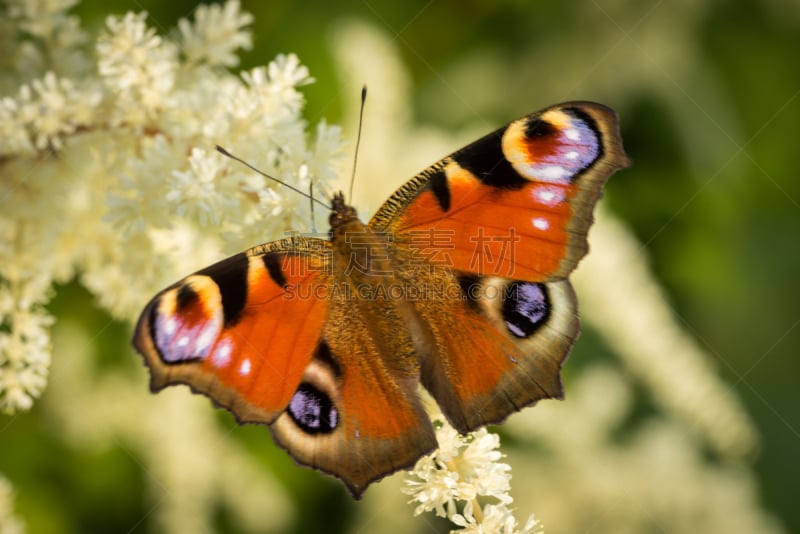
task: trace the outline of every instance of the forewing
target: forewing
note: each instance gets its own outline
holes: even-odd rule
[[[630,164],[622,148],[616,114],[606,106],[585,102],[573,102],[558,105],[517,120],[458,151],[428,168],[395,192],[374,216],[369,225],[379,231],[388,232],[399,246],[416,250],[420,259],[466,273],[540,282],[565,278],[587,251],[586,235],[592,220],[592,210],[601,193],[602,186],[613,172]]]

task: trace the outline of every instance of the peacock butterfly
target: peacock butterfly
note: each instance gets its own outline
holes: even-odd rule
[[[417,395],[419,383],[428,390],[452,425],[462,433],[497,422],[540,399],[564,396],[559,371],[579,331],[576,297],[567,277],[587,251],[586,236],[602,186],[612,173],[630,164],[621,144],[616,113],[604,106],[586,101],[559,104],[513,122],[430,166],[398,189],[365,226],[340,192],[332,197],[329,240],[295,236],[260,245],[192,274],[157,294],[141,313],[132,341],[151,371],[151,391],[183,383],[232,412],[240,423],[268,424],[276,442],[300,463],[339,477],[357,499],[369,484],[397,470],[407,468],[437,447],[433,426]]]

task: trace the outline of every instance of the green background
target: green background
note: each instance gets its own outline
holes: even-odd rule
[[[341,121],[344,100],[358,95],[342,94],[330,50],[330,30],[335,21],[354,16],[391,34],[413,79],[412,113],[417,122],[452,130],[477,119],[498,125],[554,102],[581,98],[601,100],[621,112],[624,143],[635,165],[609,181],[604,202],[628,223],[645,247],[653,269],[683,324],[715,359],[714,365],[744,402],[763,439],[755,465],[763,504],[781,518],[789,532],[800,532],[800,460],[799,360],[800,334],[800,182],[797,178],[800,113],[800,7],[794,1],[704,1],[702,14],[688,21],[689,29],[664,43],[665,55],[653,56],[641,43],[640,28],[669,23],[686,11],[673,2],[631,2],[623,18],[602,1],[506,2],[438,0],[385,3],[362,1],[332,3],[317,1],[243,2],[243,9],[254,14],[254,48],[241,54],[243,69],[266,63],[280,52],[296,52],[318,82],[304,88],[307,120]],[[41,421],[36,406],[30,414],[10,418],[0,415],[0,428],[6,427],[0,469],[16,484],[18,513],[27,519],[36,514],[35,507],[47,506],[48,513],[33,522],[50,532],[115,532],[148,530],[147,523],[131,527],[149,506],[141,497],[144,473],[122,448],[97,453],[71,449]],[[315,510],[295,531],[334,530],[348,521],[353,506],[336,484],[311,473],[288,485],[293,496]],[[193,12],[196,1],[89,0],[74,9],[87,27],[99,26],[108,13],[147,10],[150,24],[162,32]],[[92,307],[90,296],[77,286],[60,287],[51,307],[58,316],[69,314],[89,324],[105,324],[108,318]],[[129,325],[114,324],[97,338],[104,366],[139,365],[114,361],[119,354],[128,354]],[[474,88],[456,84],[455,71],[461,72],[458,84],[470,79],[469,61],[486,49],[503,63],[495,69],[476,66]],[[241,439],[278,457],[264,428],[242,428]],[[591,356],[597,336],[584,336],[572,361]],[[611,46],[593,47],[594,33],[617,35]],[[221,513],[218,528],[226,530],[227,520]],[[560,61],[541,61],[549,52]]]

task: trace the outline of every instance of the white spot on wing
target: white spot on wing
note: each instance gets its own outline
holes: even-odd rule
[[[576,141],[580,139],[580,133],[577,129],[573,128],[568,128],[564,133],[567,138],[573,141]]]
[[[190,340],[189,336],[184,335],[178,340],[177,345],[178,347],[183,348],[188,346],[190,341]]]
[[[537,195],[539,199],[545,203],[549,203],[553,201],[555,197],[555,192],[551,190],[543,189],[539,189],[541,190],[537,190]]]
[[[534,167],[533,172],[534,177],[543,181],[560,182],[565,182],[567,178],[571,175],[570,171],[562,166],[558,165],[542,165]]]
[[[241,375],[245,376],[249,375],[249,374],[251,370],[251,363],[249,359],[244,359],[241,364],[240,367],[239,371]]]
[[[174,317],[169,317],[164,323],[164,328],[163,326],[164,333],[168,336],[172,336],[176,332],[177,328],[177,322]]]
[[[548,186],[539,186],[533,189],[533,195],[535,200],[540,203],[550,207],[555,206],[562,202],[564,199],[564,190],[558,187]]]
[[[231,348],[231,344],[229,340],[225,339],[218,344],[212,356],[212,361],[215,366],[219,368],[226,366],[230,362]]]
[[[569,160],[574,160],[578,158],[579,157],[579,153],[578,152],[573,150],[574,151],[570,151],[565,154],[565,158]]]
[[[215,332],[212,328],[206,327],[197,339],[195,343],[195,349],[198,354],[204,354],[210,346],[214,340],[215,336]]]
[[[547,219],[541,217],[537,217],[532,219],[532,223],[534,227],[540,230],[545,231],[549,229],[550,225]]]

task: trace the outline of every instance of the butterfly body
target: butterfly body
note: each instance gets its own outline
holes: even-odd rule
[[[586,233],[603,183],[613,171],[627,165],[613,111],[597,104],[578,102],[559,105],[520,119],[431,166],[401,187],[365,225],[339,193],[332,200],[330,240],[294,236],[255,247],[200,271],[163,290],[144,309],[133,340],[151,370],[151,389],[156,391],[170,384],[184,383],[231,411],[240,422],[268,424],[275,440],[299,462],[338,476],[357,498],[371,482],[408,466],[437,446],[432,426],[417,395],[418,385],[427,388],[453,426],[463,433],[505,419],[508,415],[543,398],[563,396],[559,371],[579,330],[575,296],[566,277],[586,251]]]

